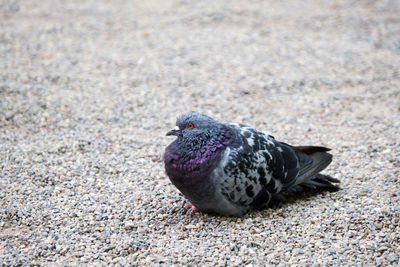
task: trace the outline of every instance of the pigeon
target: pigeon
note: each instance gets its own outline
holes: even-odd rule
[[[190,202],[186,207],[193,207],[201,212],[217,214],[225,216],[241,216],[252,209],[262,209],[273,203],[279,203],[283,198],[282,194],[286,192],[298,192],[304,188],[319,189],[334,191],[339,190],[338,186],[333,184],[340,180],[319,173],[331,163],[332,155],[328,153],[330,149],[320,146],[294,146],[278,141],[272,136],[264,133],[256,129],[242,124],[228,123],[221,123],[206,115],[195,112],[189,112],[177,118],[176,124],[179,128],[168,131],[167,136],[176,136],[175,140],[166,148],[163,157],[166,173],[172,183]]]

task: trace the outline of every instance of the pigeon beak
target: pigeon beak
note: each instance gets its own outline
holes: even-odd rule
[[[182,135],[182,134],[181,130],[177,129],[173,129],[171,130],[168,132],[167,132],[166,136],[170,136],[173,135],[178,136]]]

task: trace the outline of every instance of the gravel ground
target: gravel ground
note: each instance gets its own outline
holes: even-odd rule
[[[177,1],[30,1],[0,0],[0,265],[107,265],[178,265],[182,264],[207,265],[281,264],[288,265],[398,265],[400,256],[400,5],[396,0],[376,1]],[[326,172],[342,181],[342,190],[334,193],[304,194],[274,209],[250,212],[244,218],[226,218],[199,213],[189,215],[182,211],[184,198],[170,183],[164,171],[162,154],[166,145],[173,140],[164,134],[172,128],[178,115],[189,110],[204,112],[224,122],[236,122],[252,125],[286,142],[297,145],[324,145],[333,148],[334,160]]]

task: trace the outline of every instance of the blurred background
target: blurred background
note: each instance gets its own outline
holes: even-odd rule
[[[399,259],[400,79],[400,0],[277,1],[207,1],[174,0],[156,1],[35,1],[0,0],[0,265],[50,264],[56,262],[62,264],[208,264],[212,265],[275,264],[323,264],[329,261],[334,264],[395,265]],[[184,199],[171,185],[163,170],[162,154],[166,145],[173,140],[164,134],[174,126],[177,115],[191,110],[205,113],[223,122],[246,123],[294,145],[321,145],[331,147],[335,158],[327,172],[342,181],[343,191],[293,203],[267,216],[264,211],[251,213],[244,219],[223,219],[200,214],[191,219],[178,211]]]

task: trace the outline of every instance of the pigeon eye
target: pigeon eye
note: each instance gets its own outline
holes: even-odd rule
[[[187,125],[187,128],[190,129],[194,128],[194,124],[191,122],[190,121]]]

